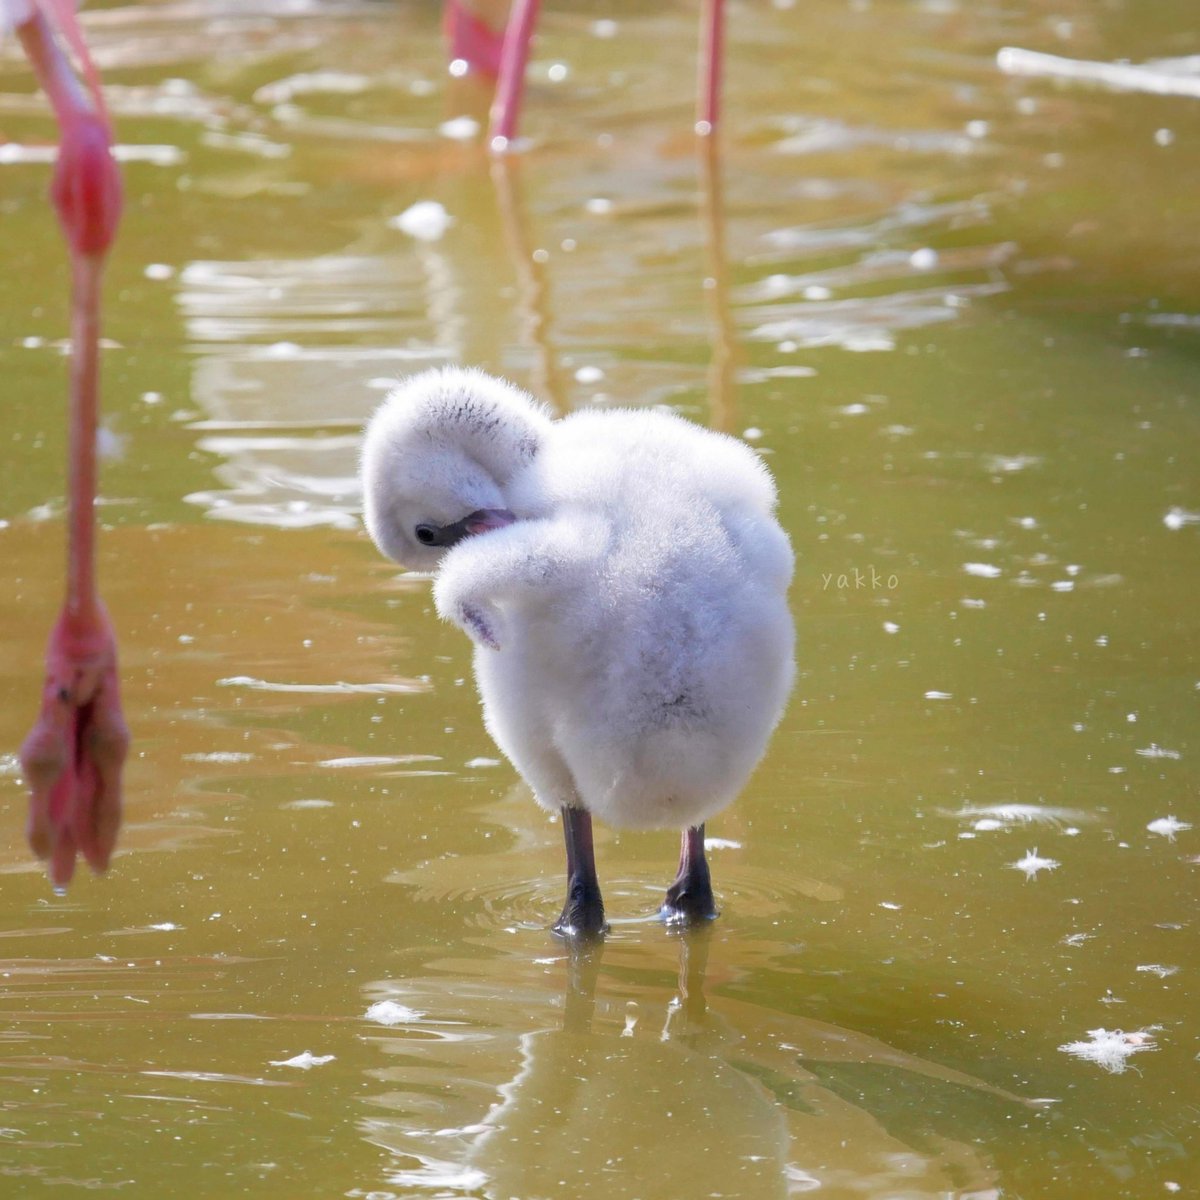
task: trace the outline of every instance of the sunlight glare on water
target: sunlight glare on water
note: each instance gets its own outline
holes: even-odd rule
[[[1200,1187],[1197,706],[1198,360],[1196,23],[1192,4],[787,3],[730,5],[726,121],[711,153],[692,137],[696,4],[548,5],[534,53],[519,145],[495,163],[484,153],[487,89],[447,67],[436,5],[363,0],[202,4],[90,4],[84,16],[118,127],[128,201],[106,293],[105,428],[120,453],[102,466],[101,585],[120,634],[125,705],[134,736],[121,850],[107,878],[80,877],[57,898],[23,845],[24,787],[15,753],[35,712],[42,645],[62,588],[66,259],[44,197],[55,131],[14,42],[0,46],[0,347],[8,418],[0,442],[0,538],[10,582],[0,595],[0,814],[1,1194],[112,1191],[126,1196],[603,1197],[1159,1197]],[[707,830],[721,919],[684,937],[653,918],[674,868],[675,835],[596,832],[612,932],[602,947],[575,952],[546,932],[563,901],[562,841],[482,729],[466,638],[434,617],[428,584],[381,561],[361,528],[357,460],[361,424],[399,377],[448,362],[508,375],[555,407],[661,405],[746,439],[772,466],[797,557],[798,682],[789,711],[747,792]]]

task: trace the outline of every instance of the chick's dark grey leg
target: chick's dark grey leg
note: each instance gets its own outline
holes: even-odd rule
[[[679,867],[676,879],[668,889],[660,914],[668,924],[691,924],[715,918],[718,914],[715,904],[704,846],[704,824],[684,830],[682,835]]]
[[[566,806],[561,809],[567,857],[567,898],[561,915],[553,927],[554,933],[571,938],[589,938],[599,936],[607,930],[601,893],[595,866],[591,814],[582,808]]]

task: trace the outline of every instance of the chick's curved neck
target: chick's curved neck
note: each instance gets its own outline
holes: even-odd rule
[[[477,463],[503,491],[516,473],[533,461],[541,442],[541,432],[532,420],[523,420],[515,413],[484,397],[469,396],[446,399],[430,408],[426,416],[428,436],[445,442]]]

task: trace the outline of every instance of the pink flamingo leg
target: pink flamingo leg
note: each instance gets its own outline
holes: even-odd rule
[[[489,147],[494,152],[504,152],[515,137],[523,96],[526,68],[539,9],[539,0],[514,0],[505,31],[496,91],[490,114]]]
[[[699,61],[699,83],[696,132],[702,136],[708,136],[716,132],[720,113],[720,98],[724,49],[724,0],[703,0],[701,16],[701,31]]]
[[[72,270],[68,539],[67,593],[64,607],[50,633],[40,714],[20,753],[31,795],[27,838],[36,855],[49,861],[49,876],[56,887],[65,887],[73,875],[77,852],[98,872],[107,869],[120,825],[121,771],[129,741],[119,699],[115,636],[95,587],[94,548],[95,443],[98,417],[99,311],[104,258],[112,241],[121,212],[121,178],[111,152],[111,133],[97,78],[70,5],[66,0],[41,0],[31,20],[18,27],[18,35],[51,102],[61,129],[61,145],[50,193],[68,244]],[[55,36],[56,25],[83,65],[89,86],[80,83]]]

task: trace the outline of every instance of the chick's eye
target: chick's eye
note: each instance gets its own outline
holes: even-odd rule
[[[424,524],[418,524],[415,529],[415,535],[418,541],[424,545],[433,545],[437,537],[437,531],[432,525]]]

